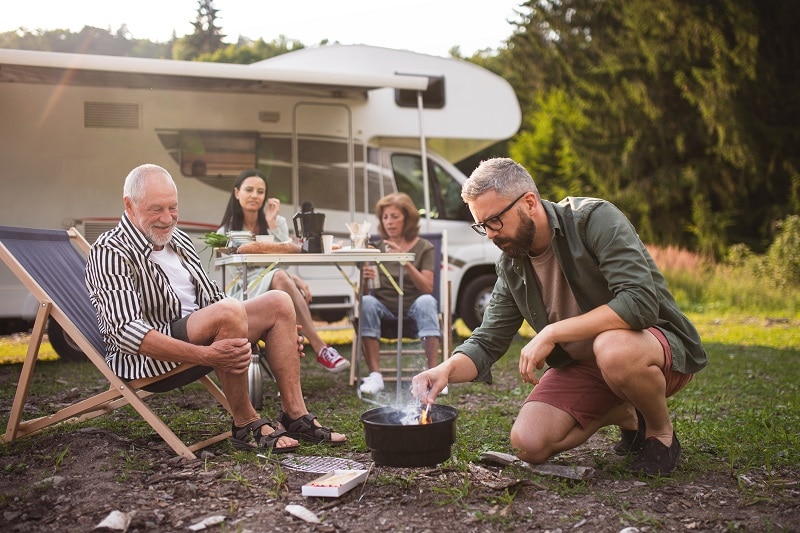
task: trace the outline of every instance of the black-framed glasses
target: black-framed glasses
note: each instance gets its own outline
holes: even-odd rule
[[[487,229],[497,232],[503,228],[503,223],[501,217],[513,207],[519,200],[529,193],[527,191],[519,196],[501,211],[495,215],[488,218],[482,223],[475,223],[470,226],[477,233],[482,236],[487,236]]]

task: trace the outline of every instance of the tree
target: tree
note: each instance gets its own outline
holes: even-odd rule
[[[52,30],[39,30],[31,31],[21,27],[15,31],[0,33],[0,48],[4,48],[71,53],[81,53],[107,55],[161,58],[169,57],[170,44],[166,43],[155,43],[142,39],[134,39],[130,34],[127,28],[124,24],[114,34],[109,30],[86,26],[81,31],[77,33],[62,29]]]
[[[715,0],[700,3],[689,0],[539,0],[526,2],[520,26],[510,40],[504,62],[517,72],[511,78],[526,114],[525,123],[511,150],[525,158],[528,168],[571,169],[582,174],[577,182],[560,187],[570,191],[578,184],[617,203],[653,243],[685,245],[717,257],[729,242],[745,242],[764,248],[775,222],[798,210],[800,196],[799,163],[796,149],[800,128],[797,65],[800,60],[800,37],[795,29],[798,18],[789,1]],[[559,94],[574,112],[562,118],[555,142],[540,133],[557,123],[545,118],[557,101],[541,94]],[[547,179],[568,180],[568,176],[550,173]]]
[[[194,29],[193,33],[177,40],[172,51],[173,59],[186,60],[194,60],[204,54],[212,54],[224,47],[223,40],[226,35],[221,33],[221,28],[217,26],[218,10],[214,6],[214,0],[198,0],[197,18],[192,23]]]

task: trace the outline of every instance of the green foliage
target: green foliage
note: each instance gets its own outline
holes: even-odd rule
[[[769,271],[780,288],[793,284],[800,285],[800,216],[793,215],[776,224],[777,234],[766,255]]]
[[[255,41],[240,37],[238,44],[231,44],[208,54],[201,54],[196,60],[201,61],[243,64],[249,64],[286,53],[304,48],[303,44],[298,41],[288,39],[283,34],[269,44],[262,39]]]
[[[596,194],[596,188],[591,187],[589,178],[583,169],[572,145],[569,132],[587,128],[587,121],[579,106],[561,89],[555,89],[540,96],[537,100],[537,107],[525,118],[530,127],[522,131],[511,144],[509,151],[511,157],[527,168],[532,175],[543,197],[560,199],[566,196],[584,196],[592,192]]]
[[[602,196],[620,205],[647,241],[659,244],[678,244],[719,259],[730,243],[743,242],[760,251],[775,222],[800,210],[800,160],[796,148],[800,139],[800,100],[796,99],[800,82],[790,74],[800,57],[800,36],[796,30],[797,16],[788,2],[692,2],[685,0],[644,0],[637,2],[582,0],[543,0],[525,3],[519,28],[497,60],[514,73],[506,78],[514,85],[527,119],[514,144],[514,152],[533,164],[533,173],[564,158],[563,147],[569,147],[569,163],[562,168],[575,174],[568,177],[549,172],[545,177],[561,181],[560,190],[571,191],[581,183],[590,195]],[[566,102],[583,115],[580,127],[552,129],[552,121],[543,119],[555,108],[545,96],[562,90]]]
[[[0,33],[0,48],[61,52],[70,53],[82,53],[106,55],[157,58],[170,58],[171,43],[157,43],[142,39],[134,39],[128,31],[127,27],[123,25],[115,32],[103,29],[86,26],[78,33],[67,30],[29,30],[22,27],[16,31]]]
[[[663,268],[669,286],[679,303],[686,309],[696,310],[735,309],[741,312],[770,313],[776,316],[793,316],[800,308],[800,216],[791,216],[775,224],[776,233],[775,238],[765,254],[755,254],[747,245],[739,244],[729,247],[723,262],[701,271],[696,271],[681,269]]]

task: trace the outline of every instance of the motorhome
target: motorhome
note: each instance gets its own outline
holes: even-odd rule
[[[180,195],[180,225],[197,238],[198,249],[204,248],[202,233],[217,230],[236,175],[245,168],[258,167],[269,177],[269,195],[281,199],[283,215],[290,219],[305,201],[326,215],[325,230],[347,239],[347,221],[374,220],[373,209],[377,199],[393,191],[409,192],[423,214],[422,231],[447,231],[452,310],[473,328],[479,321],[494,280],[493,263],[499,251],[469,229],[471,218],[459,196],[465,177],[453,164],[517,132],[521,109],[507,81],[469,62],[377,47],[333,45],[304,49],[249,65],[239,65],[0,49],[0,224],[46,228],[77,227],[90,242],[117,222],[122,211],[122,182],[129,169],[146,162],[164,166],[174,177]],[[317,312],[333,320],[352,300],[352,288],[327,267],[298,271],[311,285]],[[6,268],[0,265],[0,319],[31,318],[37,305]],[[50,339],[60,354],[69,349],[54,324]]]

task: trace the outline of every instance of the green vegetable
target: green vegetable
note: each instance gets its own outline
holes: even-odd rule
[[[213,248],[224,247],[227,245],[228,239],[226,235],[213,232],[204,234],[203,240],[206,245]]]

